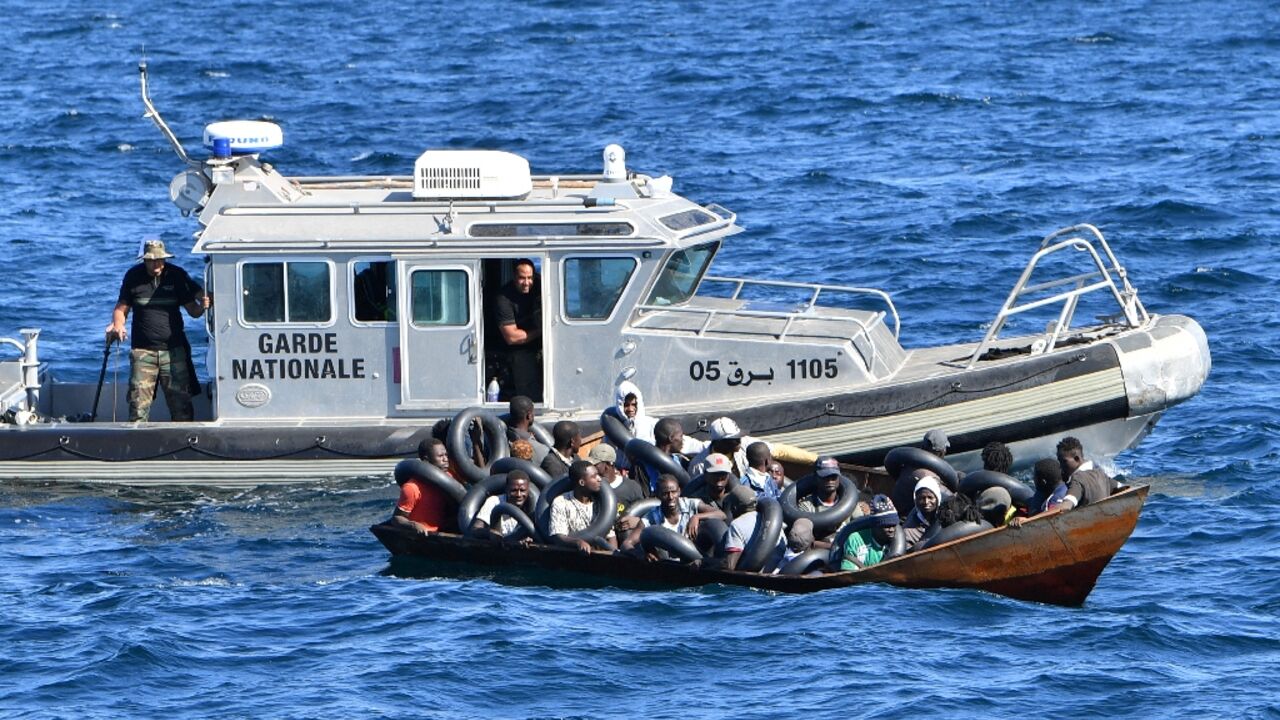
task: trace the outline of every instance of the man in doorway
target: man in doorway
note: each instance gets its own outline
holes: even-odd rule
[[[500,330],[504,358],[510,373],[510,380],[504,389],[507,396],[524,395],[536,402],[542,401],[543,381],[541,363],[541,298],[533,261],[521,258],[515,263],[513,280],[501,289],[495,300],[494,319]]]
[[[130,421],[147,421],[158,385],[162,388],[172,421],[189,421],[193,420],[192,395],[198,390],[191,358],[191,350],[183,328],[182,307],[193,318],[200,318],[211,303],[201,287],[181,268],[166,261],[175,256],[167,252],[161,239],[145,240],[139,263],[128,270],[124,276],[111,322],[106,329],[107,343],[126,340],[125,319],[133,310],[129,397]]]

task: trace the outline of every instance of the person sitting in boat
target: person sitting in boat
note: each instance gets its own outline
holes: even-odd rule
[[[921,539],[928,529],[937,519],[937,513],[944,496],[940,480],[932,471],[923,468],[914,471],[913,476],[918,479],[914,487],[914,506],[908,515],[902,527],[905,542],[907,546],[913,545]]]
[[[637,385],[627,379],[619,383],[615,391],[614,404],[610,412],[620,419],[633,436],[656,445],[654,430],[658,420],[646,415],[642,393]],[[629,467],[626,456],[619,454],[617,466],[624,469]],[[614,447],[619,451],[623,449]]]
[[[705,465],[706,469],[702,476],[702,486],[691,495],[721,510],[731,519],[743,512],[745,507],[755,507],[756,497],[754,492],[736,481],[731,472],[731,464],[729,458],[719,453],[712,453],[708,457]]]
[[[494,301],[494,321],[498,326],[504,349],[504,359],[510,374],[510,380],[505,386],[512,394],[528,396],[536,402],[542,400],[541,333],[542,316],[540,291],[534,264],[530,259],[516,260],[513,280],[501,289]]]
[[[531,462],[534,455],[534,450],[532,445],[529,441],[521,439],[517,439],[510,442],[510,453],[512,457]]]
[[[771,459],[768,465],[768,473],[774,481],[780,492],[785,490],[790,481],[786,476],[784,466],[776,459]]]
[[[723,568],[730,570],[736,569],[737,563],[756,530],[758,515],[758,500],[753,497],[739,507],[735,516],[729,524],[728,531],[724,537],[723,550]],[[779,567],[787,547],[785,538],[780,534],[776,545],[759,572],[768,574],[773,572]]]
[[[613,490],[618,506],[620,516],[635,502],[646,497],[638,482],[622,474],[616,467],[617,454],[615,449],[610,445],[601,442],[592,448],[588,455],[588,461],[594,464],[603,481],[608,483]]]
[[[814,474],[817,478],[817,482],[812,492],[797,502],[797,510],[808,513],[818,513],[835,505],[838,501],[842,475],[838,461],[834,456],[821,456],[815,461]],[[832,534],[815,540],[814,548],[831,548],[831,540],[838,528]],[[849,519],[861,516],[865,511],[860,507],[855,509]]]
[[[505,493],[489,497],[481,507],[472,523],[472,534],[477,537],[489,537],[492,541],[501,542],[505,536],[515,531],[518,524],[515,519],[505,516],[501,518],[499,528],[490,528],[489,521],[495,508],[501,503],[507,503],[520,508],[530,518],[534,517],[535,505],[529,488],[530,480],[526,473],[517,469],[507,473]],[[533,538],[524,538],[520,542],[525,545],[532,544]]]
[[[993,441],[984,446],[981,452],[981,457],[984,470],[1008,474],[1013,464],[1013,458],[1010,450],[1003,442]]]
[[[1055,458],[1045,458],[1036,462],[1033,468],[1033,479],[1035,486],[1035,493],[1029,503],[1026,513],[1026,517],[1014,517],[1008,522],[1011,527],[1020,527],[1027,517],[1031,517],[1050,510],[1060,504],[1068,491],[1068,485],[1063,481],[1061,466]]]
[[[735,476],[741,477],[748,465],[744,447],[760,441],[745,434],[734,420],[727,417],[721,417],[711,422],[709,430],[711,438],[709,445],[693,459],[689,466],[689,474],[692,479],[705,472],[708,456],[715,452],[731,460],[731,470]]]
[[[773,460],[769,446],[762,442],[756,442],[748,446],[746,450],[746,458],[748,465],[740,479],[742,484],[754,492],[758,498],[772,498],[777,499],[781,494],[782,488],[770,473],[768,469]]]
[[[813,548],[815,539],[812,520],[808,518],[797,518],[786,533],[786,549],[777,567],[783,567],[796,557]]]
[[[535,404],[528,396],[518,395],[510,399],[507,424],[508,430],[508,439],[512,441],[519,440],[527,441],[532,447],[532,463],[540,466],[550,449],[533,435],[530,429],[535,421]]]
[[[941,458],[945,458],[950,446],[950,443],[946,433],[940,429],[930,429],[924,436],[921,446],[924,450],[931,452]]]
[[[1008,490],[999,486],[992,486],[982,491],[976,499],[975,504],[984,519],[994,527],[1001,527],[1009,523],[1016,513],[1017,509]]]
[[[578,453],[582,442],[580,429],[577,423],[572,421],[563,420],[556,423],[552,429],[553,446],[539,465],[553,480],[565,476],[573,462],[578,458]]]
[[[668,456],[683,469],[689,464],[687,453],[689,448],[696,448],[692,452],[698,452],[703,448],[702,443],[692,438],[685,436],[682,424],[675,418],[666,417],[659,420],[654,426],[654,444],[659,452]],[[641,462],[635,469],[637,473],[637,479],[649,494],[656,494],[656,484],[662,470]]]
[[[1076,437],[1065,437],[1057,445],[1057,459],[1061,467],[1062,474],[1066,479],[1068,491],[1057,506],[1064,510],[1069,510],[1105,499],[1118,489],[1119,484],[1089,460],[1085,459],[1082,444]]]
[[[639,539],[645,526],[660,525],[696,541],[699,536],[704,521],[725,519],[724,513],[716,507],[698,499],[682,497],[678,478],[669,474],[662,474],[658,476],[656,496],[661,504],[640,518],[640,523],[634,527],[622,546],[625,551],[635,554],[643,552]],[[649,553],[644,556],[652,562],[662,559],[657,553]]]
[[[454,479],[463,484],[467,484],[451,466],[449,454],[445,442],[433,436],[420,442],[417,451],[418,458],[423,461],[438,468]]]
[[[884,495],[875,495],[870,504],[870,513],[874,520],[872,526],[849,534],[842,549],[840,570],[857,570],[872,566],[881,562],[898,529],[899,518],[898,513],[889,497]]]
[[[584,539],[573,537],[572,533],[586,529],[594,518],[596,502],[601,486],[601,478],[595,466],[584,460],[576,460],[569,466],[568,474],[574,489],[552,500],[550,511],[549,531],[555,544],[576,548],[585,553],[591,552],[591,544]],[[615,532],[611,529],[604,540],[616,548]]]
[[[445,492],[424,479],[411,477],[400,485],[399,496],[391,519],[392,523],[406,526],[422,536],[439,531],[451,522],[455,508]],[[448,460],[447,453],[443,454],[443,468],[433,461],[436,451],[443,451],[443,443],[433,438],[421,442],[418,447],[418,458],[447,472]]]
[[[483,427],[477,418],[472,423],[464,437],[464,442],[466,451],[478,467],[484,467],[488,465],[483,452]],[[437,440],[444,444],[447,440],[448,432],[453,420],[444,417],[433,424],[432,431],[432,438]],[[456,473],[450,471],[450,475],[466,485],[465,479],[460,479]],[[419,451],[420,459],[431,461],[421,456],[422,448],[420,444]],[[444,461],[449,459],[446,446]]]
[[[125,318],[133,311],[130,358],[131,365],[128,396],[130,422],[147,421],[158,386],[162,388],[172,422],[191,421],[193,417],[192,396],[200,391],[191,356],[191,347],[185,335],[180,309],[185,309],[192,318],[200,318],[210,305],[210,299],[199,284],[179,266],[166,262],[175,256],[166,251],[163,240],[145,240],[139,263],[130,268],[124,275],[110,324],[106,328],[107,342],[124,341],[129,335],[125,330]]]

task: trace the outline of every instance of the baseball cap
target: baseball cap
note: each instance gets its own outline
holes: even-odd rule
[[[927,432],[924,437],[925,446],[932,449],[936,452],[944,451],[950,447],[950,443],[946,434],[942,429],[932,429]]]
[[[592,448],[588,455],[588,459],[593,463],[597,463],[606,462],[612,464],[616,462],[617,455],[614,447],[602,442]]]
[[[832,456],[820,456],[815,463],[815,474],[819,477],[828,477],[840,474],[840,467],[836,458]]]
[[[727,439],[740,438],[742,433],[738,425],[730,418],[724,416],[713,421],[710,426],[710,436],[712,441]]]
[[[732,465],[728,457],[719,453],[711,453],[706,459],[704,473],[723,472],[727,473],[732,471]]]

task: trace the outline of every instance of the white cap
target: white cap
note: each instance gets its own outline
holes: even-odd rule
[[[722,417],[713,421],[710,426],[710,436],[713,441],[727,439],[739,438],[742,434],[740,428],[731,418],[726,417]]]

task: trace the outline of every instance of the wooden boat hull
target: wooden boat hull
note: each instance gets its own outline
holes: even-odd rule
[[[370,529],[394,556],[493,568],[518,568],[556,571],[555,578],[539,573],[544,581],[572,585],[624,584],[630,586],[696,586],[719,583],[792,593],[803,593],[875,582],[910,588],[974,588],[1018,599],[1068,606],[1082,605],[1109,561],[1122,546],[1135,527],[1150,488],[1142,486],[1127,489],[1099,503],[1069,511],[1030,518],[1021,528],[1000,527],[856,572],[841,572],[805,577],[698,569],[672,563],[650,563],[602,552],[582,553],[556,546],[508,547],[445,533],[425,537],[407,534],[397,526],[375,525]]]

